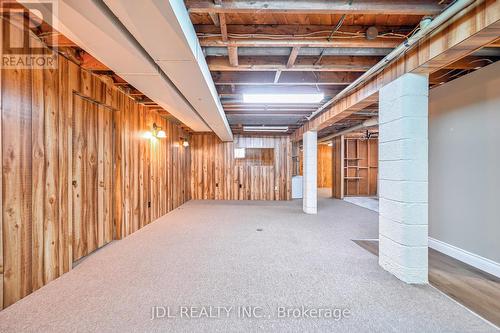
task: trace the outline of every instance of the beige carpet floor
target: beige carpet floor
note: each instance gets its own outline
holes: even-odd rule
[[[431,287],[406,285],[379,267],[376,258],[350,240],[377,238],[377,213],[342,201],[320,198],[318,215],[301,214],[301,201],[279,202],[241,202],[191,201],[124,240],[112,243],[84,260],[70,272],[0,313],[0,332],[236,332],[240,331],[327,332],[495,332],[494,328]],[[328,318],[294,318],[280,318],[279,307],[298,308],[302,306],[312,309],[347,309],[349,314],[339,320]],[[228,316],[211,312],[216,318],[187,318],[181,315],[181,308],[189,306],[200,312],[203,306],[232,307]],[[173,318],[150,319],[153,306],[169,307]],[[259,318],[240,318],[237,312],[239,306],[253,306]]]

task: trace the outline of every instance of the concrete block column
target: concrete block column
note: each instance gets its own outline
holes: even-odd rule
[[[317,131],[308,131],[303,134],[303,211],[308,214],[317,214]]]
[[[381,89],[379,93],[379,226],[379,264],[404,282],[419,284],[428,283],[428,75],[410,74],[404,75]]]

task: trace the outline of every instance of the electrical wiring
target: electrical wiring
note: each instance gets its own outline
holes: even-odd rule
[[[480,59],[476,59],[469,62],[468,61],[468,65],[472,65],[473,63],[480,62],[488,62],[489,64],[493,63],[493,61],[487,58],[482,58]],[[447,76],[451,73],[457,70],[458,69],[451,69],[451,70],[435,78],[435,80],[438,80]],[[455,78],[459,76],[466,71],[472,70],[470,69],[465,69],[461,71],[450,76],[450,79]]]
[[[317,34],[325,33],[325,31],[311,33],[295,35],[283,35],[261,34],[228,34],[228,37],[235,39],[256,39],[254,38],[262,39],[279,40],[310,39],[324,39],[326,36],[313,36]],[[334,36],[328,38],[329,42],[332,38],[338,39],[361,38],[366,38],[366,34],[362,32],[352,33],[354,32],[348,32],[336,31]],[[401,34],[388,32],[379,35],[378,38],[405,38],[408,36]],[[197,36],[200,38],[215,38],[222,37],[222,34],[199,33]]]

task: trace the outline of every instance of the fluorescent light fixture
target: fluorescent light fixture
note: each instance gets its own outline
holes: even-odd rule
[[[243,131],[248,132],[287,132],[289,128],[287,127],[289,126],[243,126]]]
[[[324,93],[317,93],[313,94],[243,94],[243,103],[255,103],[268,104],[283,103],[288,104],[295,103],[299,104],[310,103],[317,103],[321,102],[324,98]]]

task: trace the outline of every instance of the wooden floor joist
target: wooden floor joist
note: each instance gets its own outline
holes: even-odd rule
[[[424,40],[417,46],[408,51],[404,56],[387,66],[381,73],[370,79],[360,87],[336,103],[326,111],[307,122],[291,135],[294,141],[302,140],[302,134],[309,130],[321,130],[359,110],[378,101],[378,91],[384,86],[406,73],[415,73],[430,74],[453,63],[478,49],[495,41],[500,35],[500,0],[479,0],[464,10],[428,38]]]
[[[200,45],[203,47],[312,47],[329,48],[342,47],[365,48],[394,48],[400,44],[403,39],[391,37],[384,38],[380,37],[373,40],[368,40],[363,37],[343,38],[332,38],[330,41],[325,39],[266,39],[262,38],[258,39],[254,38],[230,39],[227,42],[220,38],[211,38],[200,38]]]
[[[352,72],[319,72],[315,73],[310,71],[306,72],[300,72],[290,71],[281,73],[280,81],[276,84],[283,85],[339,85],[346,85],[357,79],[362,73]],[[274,83],[274,73],[269,71],[263,72],[254,72],[250,71],[244,72],[233,72],[226,71],[222,72],[212,72],[215,85],[258,85]]]
[[[377,14],[392,15],[401,14],[406,15],[410,13],[413,15],[433,15],[439,13],[444,7],[441,2],[429,0],[357,0],[350,3],[346,1],[309,0],[289,1],[284,0],[274,1],[267,1],[259,0],[255,1],[239,0],[226,0],[217,5],[211,0],[187,0],[185,2],[189,12],[194,13],[254,13],[258,12],[271,13],[323,14]]]
[[[347,71],[356,72],[365,72],[377,63],[382,57],[354,56],[329,56],[323,57],[320,63],[316,64],[318,57],[310,56],[303,56],[297,59],[298,47],[293,47],[289,58],[277,56],[265,56],[257,57],[239,56],[238,67],[231,66],[228,58],[224,57],[207,57],[207,63],[211,71],[275,71],[279,70],[284,71],[315,71],[319,72],[326,71],[334,71],[343,72]]]

